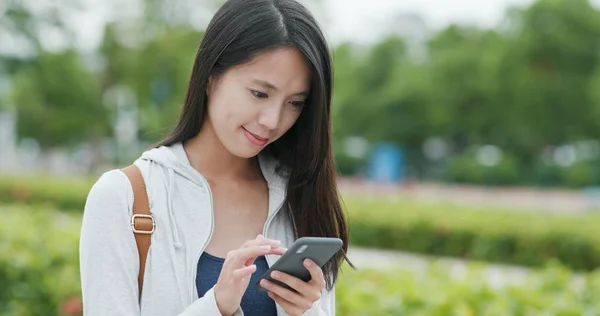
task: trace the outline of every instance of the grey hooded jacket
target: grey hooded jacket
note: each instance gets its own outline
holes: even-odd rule
[[[90,191],[85,205],[80,238],[80,268],[84,316],[124,315],[139,316],[212,316],[220,315],[212,288],[202,298],[198,298],[195,281],[198,261],[213,233],[213,213],[211,192],[205,178],[191,166],[181,143],[170,146],[152,149],[143,153],[134,163],[140,168],[147,187],[151,210],[156,222],[156,229],[151,238],[151,246],[148,253],[142,295],[139,302],[137,279],[139,268],[138,251],[130,224],[132,214],[133,192],[129,181],[125,174],[117,169],[108,171],[99,178]],[[281,240],[282,246],[289,247],[294,240],[292,225],[282,210],[285,196],[286,178],[276,171],[277,161],[260,155],[260,166],[269,188],[269,210],[263,233],[268,238]],[[320,299],[304,315],[324,316],[335,315],[335,289],[330,292],[325,290]],[[267,261],[270,266],[279,258],[275,255],[267,255]],[[285,315],[283,309],[277,304],[278,315]],[[244,315],[240,307],[234,315]]]

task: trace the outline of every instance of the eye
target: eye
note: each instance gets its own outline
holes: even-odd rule
[[[268,98],[268,95],[266,93],[259,91],[255,90],[251,90],[251,93],[257,98]]]
[[[289,103],[296,107],[301,108],[303,108],[305,105],[305,101],[292,101]]]

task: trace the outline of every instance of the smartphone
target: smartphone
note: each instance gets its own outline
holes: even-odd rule
[[[316,263],[320,268],[331,259],[341,248],[343,243],[341,239],[329,237],[303,237],[296,240],[288,249],[259,279],[255,286],[258,290],[267,291],[260,284],[261,279],[265,279],[285,288],[295,292],[296,291],[284,283],[271,278],[271,272],[277,270],[294,276],[306,282],[310,281],[311,277],[310,272],[304,267],[303,263],[306,258],[310,259]]]

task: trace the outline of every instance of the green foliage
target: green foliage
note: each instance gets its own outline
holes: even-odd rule
[[[420,253],[449,256],[534,266],[541,266],[555,259],[565,265],[578,270],[592,270],[600,265],[600,234],[596,227],[600,224],[600,214],[573,215],[541,214],[521,210],[458,206],[446,204],[431,204],[404,199],[392,200],[380,197],[375,200],[357,196],[344,196],[350,217],[351,244],[362,246],[393,249]],[[31,178],[0,178],[0,203],[13,203],[35,205],[43,204],[55,208],[78,213],[82,212],[89,189],[94,181],[90,179],[53,180],[43,177]]]
[[[368,49],[345,45],[336,49],[341,56],[334,66],[344,72],[336,78],[335,103],[337,116],[336,139],[342,139],[348,136],[361,135],[372,141],[389,141],[399,144],[409,153],[421,153],[423,141],[431,137],[441,137],[449,141],[452,152],[444,180],[476,183],[509,185],[522,184],[564,185],[578,187],[593,184],[579,164],[574,170],[559,170],[560,175],[555,176],[533,163],[547,147],[588,139],[600,134],[600,121],[596,119],[600,110],[600,95],[597,88],[600,76],[597,49],[600,42],[600,12],[584,0],[539,0],[529,7],[509,11],[507,22],[501,29],[489,30],[453,25],[434,34],[427,43],[427,54],[420,63],[404,53],[400,39],[389,38]],[[512,157],[493,170],[479,165],[468,156],[470,148],[489,144],[496,145]],[[422,164],[420,156],[412,154],[407,156],[407,164],[413,168]],[[545,172],[539,175],[528,171],[533,169]]]
[[[76,303],[80,296],[80,287],[78,261],[78,243],[81,215],[69,215],[44,208],[27,208],[7,206],[0,206],[0,241],[0,285],[0,315],[21,315],[25,316],[42,315],[81,315],[81,313],[72,313],[73,310],[68,301],[73,298]]]
[[[413,42],[393,34],[368,47],[346,42],[333,48],[335,85],[332,110],[334,138],[336,144],[351,136],[362,136],[372,142],[386,141],[400,145],[406,150],[407,163],[417,176],[433,175],[436,180],[505,185],[523,184],[580,187],[599,183],[597,177],[586,172],[597,168],[579,160],[573,168],[563,170],[534,163],[546,148],[563,145],[600,136],[600,89],[600,69],[597,49],[600,45],[600,11],[587,0],[537,0],[528,7],[508,9],[503,27],[487,30],[469,26],[451,25],[430,35],[422,44],[424,49],[412,49]],[[204,32],[190,26],[204,25],[209,15],[190,18],[188,12],[199,5],[211,12],[223,1],[217,0],[200,4],[190,3],[164,10],[164,0],[154,0],[147,3],[139,19],[125,21],[117,19],[107,24],[95,61],[90,63],[68,46],[63,52],[46,50],[35,29],[51,29],[68,37],[71,33],[54,6],[33,15],[27,7],[13,1],[9,3],[0,25],[32,45],[32,58],[0,57],[0,67],[14,80],[10,98],[1,96],[2,107],[13,106],[18,112],[19,137],[36,137],[44,147],[65,146],[90,140],[96,153],[100,151],[100,140],[113,134],[111,126],[116,109],[102,104],[108,91],[114,87],[125,87],[134,93],[140,116],[140,138],[145,142],[155,142],[173,128],[183,103],[196,51]],[[470,149],[489,144],[497,146],[513,157],[492,170],[481,167],[468,158]],[[427,162],[421,153],[424,141],[433,137],[449,141],[450,157],[447,161]],[[355,174],[361,163],[337,153],[341,174]],[[451,167],[446,172],[430,171],[442,165]],[[76,6],[78,1],[67,1],[69,6]],[[413,51],[424,51],[416,57]]]
[[[595,315],[600,309],[600,272],[576,276],[570,271],[558,265],[551,265],[539,271],[535,271],[517,284],[510,284],[504,287],[496,288],[486,283],[485,266],[477,265],[470,265],[464,276],[439,264],[431,264],[420,271],[415,271],[402,268],[391,270],[375,270],[369,269],[355,272],[348,269],[344,271],[336,288],[337,294],[337,314],[352,316],[373,315],[481,315],[496,316],[513,315],[517,316],[534,315]]]
[[[69,178],[59,179],[48,176],[38,175],[32,177],[0,177],[0,204],[9,204],[13,203],[20,204],[42,204],[59,209],[69,211],[82,212],[84,207],[87,195],[94,181],[90,179]]]
[[[101,103],[102,97],[98,81],[94,74],[86,69],[75,52],[69,51],[61,53],[43,53],[31,64],[21,69],[14,79],[16,89],[12,92],[17,111],[18,125],[18,133],[20,137],[32,137],[38,140],[43,148],[47,148],[51,146],[69,146],[94,137],[98,138],[107,134],[109,130],[108,111]]]
[[[335,152],[335,161],[337,169],[339,174],[345,176],[356,176],[360,172],[362,167],[365,163],[364,159],[359,159],[352,157],[348,156],[341,152]]]
[[[106,33],[101,49],[102,54],[106,57],[108,62],[104,73],[105,77],[104,84],[107,89],[116,85],[121,85],[131,88],[135,93],[140,111],[141,128],[140,135],[143,139],[153,142],[165,135],[170,127],[174,126],[177,119],[183,103],[196,51],[204,33],[185,28],[172,28],[164,29],[153,37],[134,46],[120,38],[119,25],[111,24],[106,27]]]
[[[336,287],[336,308],[338,314],[351,316],[356,315],[526,315],[544,313],[559,315],[581,315],[587,313],[596,314],[600,309],[600,272],[578,275],[563,267],[553,264],[524,278],[520,284],[497,288],[486,284],[485,270],[486,266],[481,264],[469,264],[464,275],[439,264],[432,263],[417,270],[410,270],[404,267],[383,270],[359,269],[357,273],[345,266]],[[0,226],[0,277],[0,315],[21,315],[25,316],[46,315],[81,315],[80,288],[78,261],[78,244],[81,216],[42,208],[3,206],[0,210],[2,220]]]
[[[579,187],[590,186],[596,184],[600,184],[600,179],[598,176],[597,167],[592,163],[585,162],[581,162],[570,166],[566,169],[563,175],[563,183],[570,187],[579,188]]]
[[[369,247],[394,249],[426,254],[439,255],[531,266],[542,266],[554,260],[577,270],[592,270],[600,266],[600,234],[597,229],[600,222],[600,215],[596,214],[581,215],[570,215],[542,214],[516,210],[484,209],[444,204],[434,204],[418,203],[407,200],[392,201],[381,198],[375,200],[353,197],[345,197],[350,217],[351,244]]]
[[[491,185],[512,185],[519,184],[520,178],[520,171],[518,163],[513,156],[505,155],[497,165],[491,166],[486,166],[479,163],[473,155],[467,154],[453,156],[450,158],[446,172],[446,180],[459,183],[473,183]]]

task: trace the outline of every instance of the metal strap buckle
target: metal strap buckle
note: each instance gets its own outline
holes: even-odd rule
[[[133,230],[134,233],[143,234],[153,234],[154,231],[156,226],[155,220],[153,216],[152,215],[140,214],[134,214],[132,217],[131,222],[131,226]],[[144,230],[140,230],[136,229],[135,224],[135,219],[138,218],[146,218],[151,219],[152,223],[152,228],[150,231]]]

